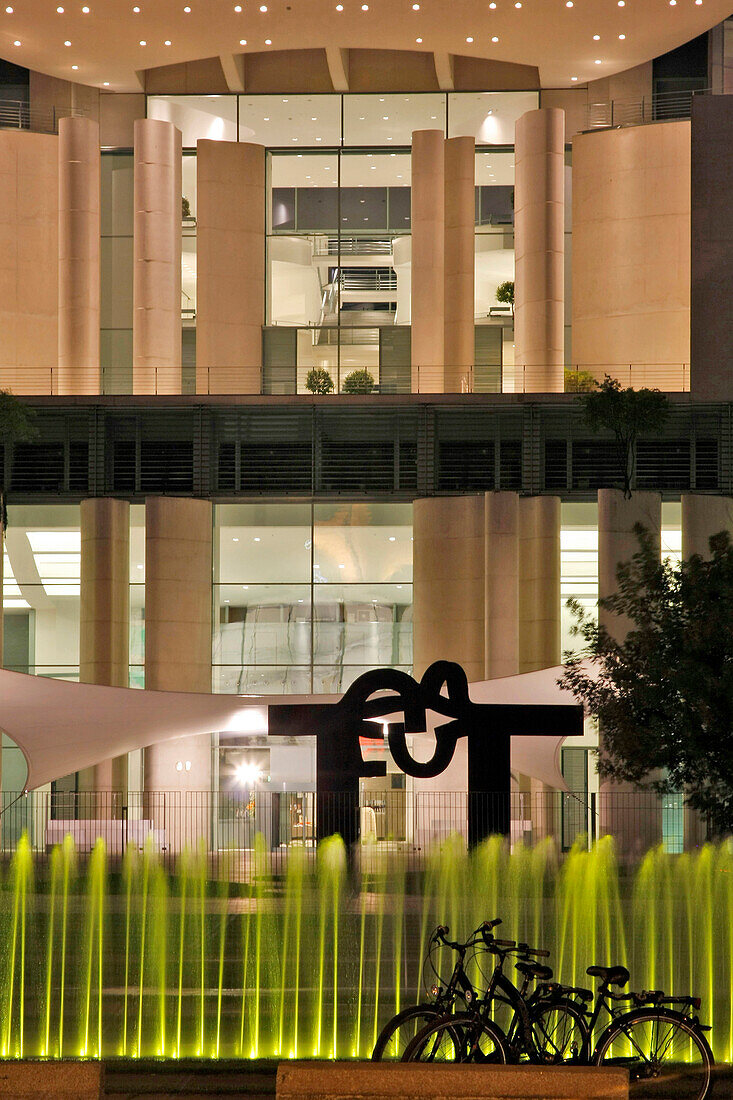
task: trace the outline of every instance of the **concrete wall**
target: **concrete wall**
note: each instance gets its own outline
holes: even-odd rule
[[[0,334],[0,386],[12,388],[15,393],[49,393],[51,369],[56,367],[58,352],[58,228],[59,206],[58,173],[58,140],[55,136],[0,130]]]
[[[665,375],[690,361],[690,123],[679,121],[584,134],[573,139],[573,176],[572,361],[580,365],[601,367],[616,364],[651,364],[651,369],[641,383],[665,387]]]

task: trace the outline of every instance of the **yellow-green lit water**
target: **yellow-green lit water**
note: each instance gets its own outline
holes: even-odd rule
[[[450,925],[452,937],[463,938],[485,918],[503,917],[502,935],[549,949],[555,974],[564,982],[591,985],[584,968],[592,963],[623,963],[631,969],[633,989],[656,988],[703,997],[702,1021],[713,1024],[712,1045],[719,1061],[733,1057],[733,849],[727,843],[679,856],[653,849],[633,871],[619,869],[608,837],[588,851],[579,846],[561,860],[550,842],[511,853],[501,839],[492,838],[469,854],[458,837],[427,853],[422,871],[407,870],[400,852],[383,852],[374,844],[361,849],[362,869],[348,862],[341,840],[332,837],[314,851],[293,847],[281,875],[274,876],[264,838],[258,837],[252,859],[252,875],[247,883],[208,880],[207,854],[203,849],[181,856],[175,875],[166,874],[153,850],[128,851],[121,864],[110,865],[101,840],[82,867],[68,838],[47,863],[37,866],[25,837],[0,880],[0,1050],[3,1057],[43,1056],[368,1057],[384,1021],[406,1004],[421,998],[422,960],[429,932],[438,922]],[[477,958],[470,965],[476,981],[486,969]]]

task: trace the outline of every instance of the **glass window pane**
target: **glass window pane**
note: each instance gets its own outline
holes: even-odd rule
[[[170,121],[181,130],[183,147],[195,147],[197,140],[204,139],[237,141],[236,118],[237,109],[236,96],[220,95],[196,96],[152,96],[148,98],[147,107],[148,117]]]
[[[216,580],[223,584],[251,584],[301,582],[310,582],[311,544],[310,506],[295,504],[252,504],[248,505],[219,505],[216,510],[216,529],[218,548],[215,554]]]
[[[366,146],[411,145],[413,131],[419,129],[445,129],[445,96],[441,93],[393,94],[382,96],[372,94],[344,95],[344,144]]]
[[[213,643],[213,661],[217,665],[239,668],[245,665],[296,665],[309,663],[311,646],[310,603],[310,586],[225,584],[215,586],[214,594],[216,619]]]
[[[239,140],[258,143],[270,147],[296,147],[339,146],[341,138],[341,120],[340,99],[339,95],[266,95],[248,96],[239,96]]]
[[[412,588],[410,584],[400,585],[317,585],[314,590],[314,661],[318,663],[371,665],[379,667],[412,663]]]
[[[448,94],[449,136],[473,136],[478,144],[493,145],[514,145],[516,120],[523,114],[539,107],[539,96],[537,92],[463,92]]]
[[[409,583],[412,579],[412,510],[410,505],[370,503],[316,505],[315,514],[313,579],[316,584],[376,582]]]

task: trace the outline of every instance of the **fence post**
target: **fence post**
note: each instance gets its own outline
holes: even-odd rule
[[[596,842],[597,834],[596,822],[597,820],[597,808],[596,804],[597,800],[597,796],[596,792],[592,792],[590,796],[590,844],[592,845]]]

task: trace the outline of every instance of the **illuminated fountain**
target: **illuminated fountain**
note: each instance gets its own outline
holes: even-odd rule
[[[317,850],[292,847],[284,876],[274,876],[264,840],[257,838],[249,883],[209,881],[206,851],[186,853],[172,876],[164,872],[154,851],[129,849],[121,865],[110,869],[101,840],[82,869],[70,838],[52,853],[50,864],[36,867],[28,841],[23,838],[3,879],[0,894],[0,1048],[3,1057],[37,1056],[368,1057],[383,1021],[418,995],[425,943],[432,926],[445,922],[459,939],[486,918],[502,916],[504,934],[550,948],[556,974],[564,980],[588,985],[584,967],[592,963],[626,963],[634,986],[701,995],[703,1021],[714,1025],[712,1041],[717,1059],[730,1060],[733,1053],[733,856],[729,845],[706,846],[694,854],[670,856],[655,848],[632,874],[620,873],[609,838],[588,852],[578,846],[560,863],[550,842],[512,852],[495,837],[468,854],[459,838],[431,851],[419,876],[407,871],[400,855],[364,845],[361,870],[349,865],[340,839],[325,840]]]

